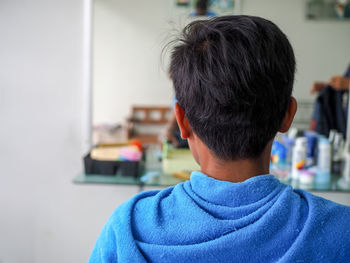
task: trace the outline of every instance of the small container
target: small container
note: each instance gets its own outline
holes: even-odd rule
[[[317,144],[318,135],[316,132],[310,131],[305,131],[304,134],[307,139],[307,147],[306,162],[306,166],[308,167],[316,165],[316,161],[315,163],[316,158]]]
[[[115,176],[118,172],[122,176],[129,176],[138,177],[140,173],[142,166],[142,161],[104,161],[92,159],[89,152],[84,158],[85,173],[87,176],[94,175],[108,175]]]
[[[300,188],[306,189],[310,189],[313,188],[314,182],[314,178],[315,174],[312,171],[308,170],[300,170],[299,175],[299,182]]]
[[[342,165],[342,158],[344,146],[344,141],[343,136],[341,133],[337,132],[333,132],[332,137],[333,135],[332,140],[330,137],[330,141],[332,148],[332,163],[331,168],[332,174],[339,175],[341,175]],[[331,138],[331,133],[330,136]]]
[[[307,141],[308,140],[304,137],[300,137],[296,139],[294,149],[293,147],[292,162],[292,166],[291,179],[294,180],[298,180],[299,178],[299,171],[305,168],[306,161],[307,145],[306,147]]]
[[[282,139],[283,143],[287,149],[287,151],[286,162],[289,167],[291,167],[292,159],[292,154],[295,141],[295,138],[291,138],[286,136],[283,136]]]
[[[328,189],[331,179],[331,147],[330,143],[328,139],[324,137],[319,138],[318,147],[318,155],[317,170],[315,178],[315,184],[316,188],[321,189]]]

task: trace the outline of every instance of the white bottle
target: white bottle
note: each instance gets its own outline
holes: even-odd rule
[[[315,178],[315,185],[318,189],[318,186],[322,186],[327,187],[330,182],[331,178],[331,146],[329,140],[326,138],[322,138],[322,136],[319,140],[318,145],[318,161],[317,170]]]
[[[344,162],[344,165],[342,171],[342,177],[338,181],[337,183],[339,188],[349,190],[350,188],[350,142],[348,141],[346,141],[344,145],[344,149],[342,155],[343,155],[342,158]]]
[[[296,139],[294,149],[293,147],[292,162],[292,171],[291,176],[292,180],[298,180],[299,178],[299,170],[305,166],[306,162],[306,157],[307,149],[306,145],[307,141],[306,137],[300,137]]]

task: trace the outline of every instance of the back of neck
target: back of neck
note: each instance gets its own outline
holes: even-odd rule
[[[263,153],[259,157],[252,159],[244,159],[232,161],[228,161],[219,159],[211,153],[201,155],[200,162],[201,168],[201,172],[213,178],[220,180],[234,182],[242,182],[252,177],[269,173],[270,154],[271,150],[272,143],[271,141],[266,147]]]

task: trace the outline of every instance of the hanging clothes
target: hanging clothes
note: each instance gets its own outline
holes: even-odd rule
[[[340,91],[334,90],[331,86],[327,86],[326,88],[322,90],[316,100],[314,108],[313,118],[312,119],[313,127],[312,129],[319,133],[328,137],[330,130],[334,129],[343,134],[344,138],[346,138],[346,128],[348,109],[348,91]],[[350,78],[350,64],[344,76]]]

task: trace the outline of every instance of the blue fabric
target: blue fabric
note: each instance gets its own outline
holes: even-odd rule
[[[175,96],[172,101],[171,106],[173,110],[175,109],[175,105],[178,101]]]
[[[214,17],[218,15],[214,12],[209,10],[208,10],[205,15],[206,16],[210,17]],[[196,12],[194,9],[192,12],[191,10],[190,16],[193,17],[197,16]]]
[[[98,239],[90,258],[90,262],[234,262],[350,262],[350,207],[343,206],[313,195],[305,191],[295,190],[281,183],[271,175],[263,175],[251,178],[241,183],[234,183],[216,180],[198,172],[193,172],[190,180],[161,191],[151,191],[140,193],[119,207],[110,217]]]

